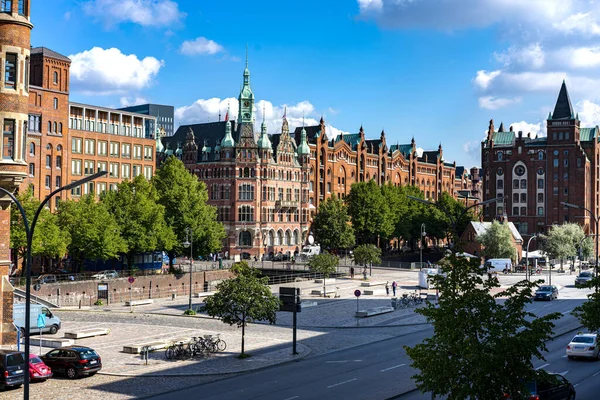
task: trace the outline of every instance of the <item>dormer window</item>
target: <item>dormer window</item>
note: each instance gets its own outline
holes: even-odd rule
[[[503,152],[498,152],[497,155],[497,159],[498,161],[502,161],[503,159]]]

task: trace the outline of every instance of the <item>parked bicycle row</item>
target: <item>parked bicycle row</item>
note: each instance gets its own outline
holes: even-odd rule
[[[392,308],[397,309],[406,308],[416,306],[422,304],[426,301],[428,294],[421,294],[416,291],[409,293],[403,293],[401,297],[397,298],[392,298]]]
[[[226,349],[226,342],[217,334],[215,338],[211,335],[205,335],[202,337],[192,337],[192,341],[188,343],[179,342],[173,343],[166,349],[165,354],[166,359],[170,360],[172,359],[183,360],[193,358],[207,358],[212,354]]]

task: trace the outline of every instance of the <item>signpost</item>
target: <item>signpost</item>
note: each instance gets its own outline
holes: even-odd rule
[[[42,329],[46,327],[46,318],[45,314],[41,313],[39,315],[38,313],[37,324],[38,329],[39,327],[40,332],[40,336],[39,343],[40,349],[39,353],[41,356],[42,352]]]
[[[293,312],[293,355],[297,355],[296,339],[297,337],[297,313],[302,311],[301,310],[300,288],[288,287],[280,287],[279,298],[281,302],[280,311]]]
[[[358,289],[357,288],[354,292],[355,297],[356,295],[357,303],[357,327],[359,324],[358,314],[359,308],[359,298],[361,295],[361,291]]]
[[[132,305],[132,284],[134,283],[135,279],[133,276],[131,276],[128,279],[129,284],[130,282],[130,310],[131,314],[133,312]]]

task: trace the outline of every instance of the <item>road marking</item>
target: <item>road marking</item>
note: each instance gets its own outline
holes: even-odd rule
[[[566,371],[562,371],[564,372],[559,373],[559,375],[564,376],[569,372],[568,370]]]
[[[534,308],[527,311],[532,312],[536,310],[536,308]]]
[[[292,400],[300,397],[298,396],[294,396],[286,399],[283,400]]]
[[[552,304],[546,304],[548,305],[544,305],[543,308],[550,306]]]
[[[600,371],[598,371],[598,372],[592,375],[592,376],[596,376],[600,374]]]
[[[328,386],[327,387],[327,388],[331,388],[341,385],[357,380],[357,378],[354,378],[352,379],[338,383]]]
[[[564,315],[568,314],[572,311],[574,310],[569,310],[562,313],[562,315]]]
[[[565,354],[566,355],[564,355],[560,358],[565,358],[569,356]]]
[[[386,368],[381,370],[380,372],[383,372],[393,369],[400,367],[405,366],[405,364],[400,364],[398,365]]]
[[[578,383],[574,385],[573,386],[573,387],[577,387],[579,383]]]
[[[337,361],[326,361],[326,363],[345,363],[348,361],[346,360],[341,360]]]
[[[547,363],[545,364],[544,364],[541,366],[534,369],[539,370],[551,364]]]

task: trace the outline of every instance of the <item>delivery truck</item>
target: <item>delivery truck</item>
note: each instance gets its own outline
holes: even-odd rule
[[[43,333],[55,334],[60,329],[61,325],[60,319],[51,312],[47,307],[37,304],[30,304],[30,332],[36,333],[41,331],[38,327],[38,318],[40,314],[45,314],[45,327],[41,329]],[[13,315],[14,325],[24,333],[25,329],[25,303],[15,303],[13,306]]]

